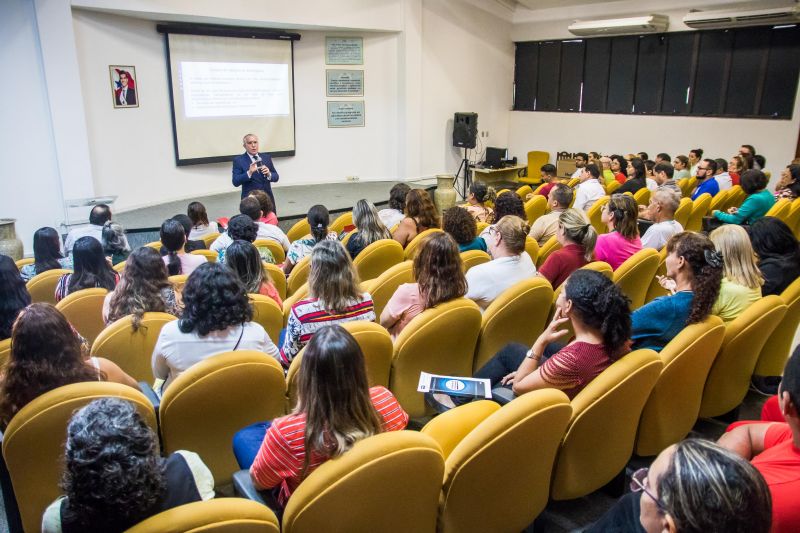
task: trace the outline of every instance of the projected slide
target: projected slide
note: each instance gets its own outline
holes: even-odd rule
[[[235,117],[240,116],[286,116],[290,114],[289,71],[289,64],[213,62],[194,62],[182,61],[180,65],[180,81],[184,104],[184,113],[187,118]]]

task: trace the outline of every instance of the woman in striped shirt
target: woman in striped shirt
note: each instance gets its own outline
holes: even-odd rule
[[[240,431],[234,438],[234,452],[241,467],[249,467],[252,480],[258,490],[272,489],[268,504],[279,512],[283,509],[292,493],[309,474],[321,464],[346,452],[358,441],[379,433],[405,429],[409,417],[391,393],[382,386],[368,388],[364,356],[355,339],[342,326],[332,325],[319,330],[310,341],[303,355],[298,376],[298,404],[291,414],[268,423],[256,424]]]

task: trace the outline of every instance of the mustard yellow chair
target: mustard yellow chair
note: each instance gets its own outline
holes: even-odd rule
[[[612,195],[622,184],[615,180],[606,185],[605,187],[607,195]]]
[[[515,191],[516,193],[523,202],[525,202],[528,194],[533,194],[533,189],[527,184],[520,187]]]
[[[155,241],[147,243],[143,246],[147,247],[152,248],[158,251],[159,250],[161,249],[163,245],[161,241]]]
[[[213,232],[215,233],[210,233],[202,236],[198,239],[203,241],[207,249],[208,248],[209,248],[214,241],[221,235],[219,232]]]
[[[298,288],[307,282],[310,272],[311,260],[311,256],[309,255],[300,260],[293,268],[286,280],[287,287],[286,292],[287,296],[291,296]]]
[[[15,262],[16,267],[19,269],[27,265],[32,264],[35,262],[35,258],[31,257],[27,258],[25,258],[17,260]]]
[[[282,300],[286,299],[287,285],[286,276],[282,269],[276,265],[264,262],[262,262],[266,273],[267,273],[275,286],[278,293]]]
[[[472,531],[523,531],[545,507],[548,501],[554,459],[572,412],[569,400],[563,392],[553,389],[544,389],[522,395],[485,418],[445,457],[445,473],[440,506],[438,530],[444,533]]]
[[[568,500],[584,496],[602,487],[624,469],[632,454],[640,415],[653,387],[658,379],[663,365],[657,354],[651,350],[637,350],[622,357],[593,380],[571,400],[572,416],[556,460],[550,496],[555,500]]]
[[[281,244],[276,241],[272,239],[256,239],[252,244],[258,248],[267,248],[270,252],[274,258],[277,264],[282,264],[285,260],[285,252]]]
[[[645,187],[645,188],[640,189],[634,194],[634,198],[638,205],[647,206],[650,200],[651,194],[650,190]]]
[[[523,197],[524,204],[524,208],[527,220],[531,224],[545,213],[548,205],[547,198],[537,193],[535,196],[526,202]]]
[[[764,216],[768,216],[778,218],[782,220],[787,216],[791,207],[791,200],[786,198],[782,198],[777,200]]]
[[[114,362],[129,375],[138,381],[152,382],[153,378],[151,362],[153,351],[162,327],[169,322],[176,320],[175,316],[166,313],[153,312],[144,314],[139,329],[133,332],[132,316],[123,317],[109,325],[98,335],[91,347],[91,355],[104,357]]]
[[[665,296],[669,294],[660,284],[657,277],[666,275],[666,258],[667,254],[665,246],[658,252],[659,256],[659,263],[656,272],[649,285],[645,298],[644,303],[648,303],[660,296]]]
[[[0,373],[2,371],[10,357],[11,349],[11,337],[0,342]]]
[[[705,321],[687,326],[663,348],[659,355],[664,366],[645,406],[640,421],[635,451],[638,456],[654,456],[670,445],[679,441],[687,436],[697,420],[705,382],[712,364],[722,344],[725,333],[725,326],[720,318],[710,315]]]
[[[384,308],[394,293],[401,284],[414,282],[413,273],[413,263],[410,259],[391,267],[375,279],[366,281],[361,284],[361,289],[366,292],[369,292],[372,297],[376,316],[379,318]]]
[[[118,273],[122,273],[125,267],[126,261],[122,261],[112,266],[113,270]]]
[[[715,195],[713,197],[710,203],[706,214],[709,216],[715,210],[722,210],[727,204],[729,200],[730,196],[730,189],[720,191]]]
[[[300,239],[310,234],[310,225],[306,217],[304,217],[294,224],[286,233],[288,239],[292,242],[296,240]]]
[[[496,192],[498,197],[503,194],[513,192],[508,189],[502,189]]]
[[[179,293],[183,293],[182,292],[188,279],[188,275],[182,274],[170,276],[169,275],[168,280],[173,287],[174,291]]]
[[[391,267],[404,261],[404,252],[402,246],[396,241],[392,239],[382,239],[372,243],[363,249],[356,257],[353,262],[360,280],[370,280],[376,278]]]
[[[781,322],[787,311],[787,307],[779,295],[769,295],[750,305],[739,317],[726,324],[725,340],[711,368],[705,386],[699,416],[705,418],[723,415],[738,407],[747,393],[755,366],[764,345],[774,330]]]
[[[451,453],[470,432],[486,419],[501,408],[499,403],[489,400],[476,400],[454,408],[435,417],[422,428],[420,432],[433,438],[441,448],[443,457],[447,460]]]
[[[486,222],[476,222],[476,236],[479,236],[484,230],[490,226],[490,224]]]
[[[429,235],[433,233],[443,231],[438,228],[431,228],[420,233],[409,242],[406,246],[404,253],[404,259],[408,260],[414,258],[419,247],[424,239]]]
[[[390,389],[404,408],[412,418],[424,416],[427,411],[422,394],[417,391],[421,371],[436,374],[458,376],[471,376],[476,345],[481,323],[481,313],[478,307],[473,301],[461,297],[425,310],[411,321],[396,338],[390,378]]]
[[[32,532],[41,530],[42,516],[46,507],[62,494],[60,484],[63,468],[64,445],[67,425],[74,412],[96,399],[107,397],[120,398],[131,402],[153,431],[157,431],[156,419],[152,404],[141,392],[129,386],[106,382],[86,382],[64,386],[45,393],[29,403],[15,415],[4,432],[2,451],[8,470],[18,505],[24,530]]]
[[[504,291],[487,307],[482,316],[480,329],[473,367],[473,372],[477,371],[487,362],[504,346],[510,342],[517,342],[531,346],[546,325],[550,306],[553,299],[553,289],[544,277],[532,277],[516,283]]]
[[[539,255],[539,246],[537,241],[528,235],[526,237],[525,250],[528,254],[535,265]]]
[[[743,190],[740,185],[734,185],[729,189],[726,201],[721,210],[727,211],[730,207],[740,207],[747,195]]]
[[[709,193],[703,193],[698,198],[693,201],[692,208],[689,218],[685,227],[683,228],[687,231],[692,231],[699,232],[702,228],[702,222],[703,218],[707,213],[712,199]]]
[[[553,236],[540,248],[537,259],[535,261],[537,268],[541,267],[541,266],[550,255],[552,253],[560,249],[561,249],[561,244],[557,240],[556,236]],[[527,244],[527,238],[526,240],[526,246]]]
[[[277,344],[279,339],[281,329],[284,325],[283,318],[283,309],[270,297],[259,294],[250,294],[248,295],[253,311],[253,321],[261,325],[265,330],[273,342]]]
[[[61,276],[72,273],[72,270],[60,269],[53,269],[37,274],[26,283],[26,287],[31,297],[32,303],[49,303],[55,305],[55,289]]]
[[[329,232],[334,232],[338,234],[342,232],[348,226],[353,226],[353,215],[352,211],[339,215],[330,225],[329,228]]]
[[[636,253],[617,268],[612,279],[628,297],[631,301],[631,310],[636,310],[644,304],[647,292],[659,266],[660,259],[659,252],[650,248],[645,248]]]
[[[251,350],[238,350],[212,356],[192,366],[177,377],[164,392],[159,409],[161,442],[165,455],[183,449],[197,452],[211,471],[217,487],[229,483],[238,466],[231,450],[233,435],[247,425],[280,417],[286,413],[286,384],[282,368],[276,359],[262,352]]]
[[[570,178],[566,183],[567,186],[571,188],[575,188],[580,182],[580,178]]]
[[[103,302],[109,291],[103,288],[90,288],[73,292],[56,304],[56,308],[66,317],[68,321],[82,336],[86,338],[90,345],[105,327],[102,315]]]
[[[687,186],[688,188],[690,178],[682,178],[678,180],[677,179],[677,184],[681,192],[682,197],[686,197],[690,196],[690,194],[691,190],[687,191]]]
[[[341,242],[343,246],[346,246],[349,241],[354,235],[358,233],[359,232],[355,229],[347,233],[342,237]]]
[[[599,272],[604,275],[609,279],[613,279],[613,270],[609,264],[603,261],[593,261],[580,268],[584,269],[591,270]]]
[[[245,533],[280,533],[280,525],[273,511],[264,505],[253,501],[241,498],[218,498],[210,500],[190,503],[169,509],[151,517],[128,529],[126,533]]]
[[[539,194],[542,189],[549,183],[545,182],[540,184],[533,190],[534,195],[535,194]]]
[[[464,271],[465,273],[471,268],[478,265],[491,261],[491,256],[486,252],[479,250],[469,250],[460,254]]]
[[[593,227],[598,234],[598,235],[607,233],[608,229],[606,225],[602,220],[602,212],[606,204],[609,202],[610,196],[603,196],[596,201],[587,211],[587,216]]]
[[[688,222],[692,209],[692,202],[690,198],[681,198],[679,205],[674,214],[674,218],[681,226],[685,228]]]
[[[293,493],[287,504],[282,522],[282,533],[341,532],[357,532],[378,531],[383,533],[432,532],[436,529],[437,510],[444,469],[443,459],[438,446],[430,437],[411,431],[399,431],[379,434],[357,442],[351,449],[337,458],[327,461],[308,476]],[[403,513],[393,504],[402,504]]]
[[[796,228],[800,225],[800,199],[796,199],[791,203],[789,211],[784,220],[791,231],[795,232]]]
[[[792,344],[800,321],[800,278],[798,278],[783,291],[780,296],[787,308],[786,313],[781,321],[776,327],[765,343],[761,351],[754,371],[754,375],[765,376],[778,376],[782,375],[784,367],[793,348]]]
[[[208,262],[216,263],[218,259],[218,253],[211,250],[200,249],[189,252],[194,255],[199,255],[205,257]]]
[[[690,197],[697,185],[697,181],[696,177],[691,177],[689,178],[685,178],[686,182],[683,179],[679,181],[679,187],[681,188],[684,197]],[[683,184],[680,183],[683,182]]]
[[[540,168],[549,162],[550,156],[549,152],[541,151],[529,151],[527,155],[527,176],[518,178],[518,182],[533,185],[538,185],[542,183]]]

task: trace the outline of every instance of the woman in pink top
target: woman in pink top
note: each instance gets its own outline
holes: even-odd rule
[[[595,248],[595,258],[599,261],[605,261],[615,270],[631,256],[642,249],[638,226],[638,205],[632,196],[624,194],[614,194],[603,208],[601,218],[611,232],[598,236]]]
[[[458,246],[449,234],[442,232],[436,232],[428,236],[421,244],[419,253],[415,257],[413,265],[414,277],[418,282],[400,285],[392,296],[382,312],[380,319],[381,324],[389,330],[394,340],[412,319],[426,309],[447,301],[464,296],[468,290]]]

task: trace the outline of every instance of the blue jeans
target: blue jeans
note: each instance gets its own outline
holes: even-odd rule
[[[257,455],[265,436],[266,432],[271,425],[271,421],[259,422],[248,426],[238,431],[233,438],[233,451],[240,468],[243,469],[249,469],[253,463]]]

